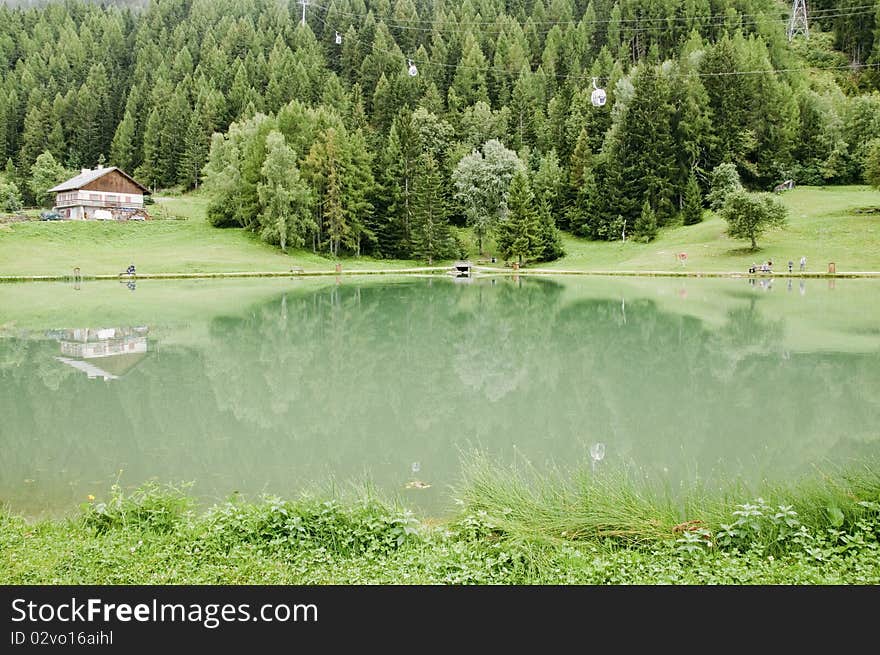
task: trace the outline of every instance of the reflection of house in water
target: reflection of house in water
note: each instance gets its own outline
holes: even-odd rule
[[[140,362],[147,354],[147,339],[148,327],[124,328],[70,329],[53,332],[52,336],[60,341],[62,356],[55,359],[83,372],[91,379],[100,378],[107,380],[117,379],[123,376]]]

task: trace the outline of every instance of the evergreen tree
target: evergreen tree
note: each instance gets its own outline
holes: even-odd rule
[[[532,186],[539,203],[546,203],[551,219],[562,216],[562,208],[565,192],[565,181],[562,169],[556,151],[552,149],[541,157],[537,170],[532,174]]]
[[[428,265],[433,265],[434,260],[454,257],[457,253],[456,243],[452,235],[447,221],[448,211],[445,192],[440,169],[434,157],[428,152],[419,157],[412,198],[412,246],[411,253],[413,257],[427,261]]]
[[[154,189],[162,183],[162,171],[160,162],[162,145],[161,140],[162,117],[158,108],[153,108],[147,120],[143,140],[143,148],[142,163],[135,171],[134,175],[145,185]]]
[[[703,210],[700,189],[695,176],[692,173],[689,177],[685,190],[684,197],[684,202],[682,212],[684,225],[692,225],[701,222]]]
[[[467,106],[480,101],[489,102],[486,76],[487,62],[478,41],[469,31],[465,36],[462,51],[462,56],[454,77],[451,88],[459,106]]]
[[[657,224],[656,215],[650,204],[650,202],[646,199],[643,205],[639,216],[635,223],[632,231],[635,238],[645,242],[649,242],[656,238],[657,232]]]
[[[100,154],[105,153],[109,150],[110,140],[114,132],[113,128],[110,95],[111,97],[110,83],[105,69],[102,63],[96,63],[91,67],[87,78],[77,93],[75,106],[73,112],[73,120],[75,127],[75,143],[74,148],[78,155],[81,163],[90,167],[96,164]]]
[[[663,224],[674,212],[672,198],[676,188],[685,186],[679,179],[680,173],[676,165],[676,152],[671,130],[672,109],[668,85],[662,73],[654,66],[642,64],[634,75],[632,97],[623,103],[610,135],[609,156],[606,161],[609,168],[606,186],[601,187],[600,191],[613,201],[610,215],[589,217],[589,220],[607,221],[614,214],[622,216],[628,228],[632,227],[639,216],[644,199],[655,208],[658,223]]]
[[[131,171],[135,160],[135,118],[131,111],[126,110],[123,120],[119,124],[114,135],[111,145],[110,152],[110,159],[113,164],[127,171]]]
[[[497,225],[497,244],[504,258],[516,258],[521,265],[525,259],[542,257],[544,250],[544,244],[541,240],[541,232],[535,205],[535,196],[531,189],[526,172],[520,168],[513,174],[507,199],[507,214]]]
[[[418,135],[409,112],[401,112],[393,120],[384,154],[383,178],[384,186],[388,195],[388,225],[379,246],[381,252],[398,256],[408,256],[412,247],[412,226],[414,209],[412,204],[413,188],[418,159],[421,152]]]
[[[551,210],[551,204],[546,197],[539,200],[537,215],[538,222],[537,229],[537,246],[535,250],[535,258],[540,261],[552,261],[563,257],[565,253],[560,233],[556,226]]]

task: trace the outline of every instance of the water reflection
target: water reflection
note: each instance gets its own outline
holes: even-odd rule
[[[19,505],[67,506],[105,488],[122,468],[131,485],[153,476],[165,481],[196,480],[196,489],[211,498],[223,498],[232,490],[291,494],[313,482],[370,478],[384,491],[411,493],[420,506],[439,507],[458,475],[460,453],[477,446],[505,462],[518,454],[538,466],[590,461],[592,467],[630,464],[677,481],[733,476],[783,478],[807,471],[826,458],[854,456],[878,449],[880,341],[873,322],[859,309],[852,311],[859,326],[815,332],[833,312],[820,308],[819,321],[810,323],[790,307],[818,303],[822,288],[809,299],[753,292],[735,280],[716,286],[691,280],[688,303],[678,302],[681,282],[653,283],[643,291],[621,286],[606,290],[597,282],[561,283],[522,277],[518,280],[490,278],[459,286],[450,279],[311,285],[296,283],[274,294],[254,285],[253,300],[208,312],[203,309],[175,325],[65,330],[44,333],[0,332],[0,499]],[[828,336],[861,346],[849,352],[835,351]],[[125,384],[93,384],[88,378],[114,380],[125,376]],[[201,284],[222,299],[223,283]],[[146,356],[162,343],[162,359]],[[842,283],[834,296],[836,303],[846,292]],[[59,356],[82,364],[59,364]],[[90,376],[85,363],[101,372]]]
[[[89,379],[101,378],[105,380],[113,380],[123,376],[141,361],[147,352],[147,335],[150,329],[145,326],[133,327],[101,328],[76,328],[51,332],[50,335],[59,341],[62,355],[54,357],[59,362],[85,373]]]

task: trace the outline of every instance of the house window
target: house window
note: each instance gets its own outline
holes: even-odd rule
[[[89,199],[92,200],[98,200],[98,201],[102,200],[102,198],[101,194],[97,194],[91,193],[89,195]]]

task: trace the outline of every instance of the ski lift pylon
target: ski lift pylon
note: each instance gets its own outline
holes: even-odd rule
[[[593,76],[592,81],[593,90],[591,94],[591,104],[596,107],[601,107],[605,105],[607,98],[605,90],[597,86],[597,78]]]
[[[409,76],[413,77],[417,75],[418,75],[418,70],[416,66],[411,59],[408,59],[408,72]]]
[[[337,31],[335,31],[335,43],[338,45],[342,43],[342,35]]]

